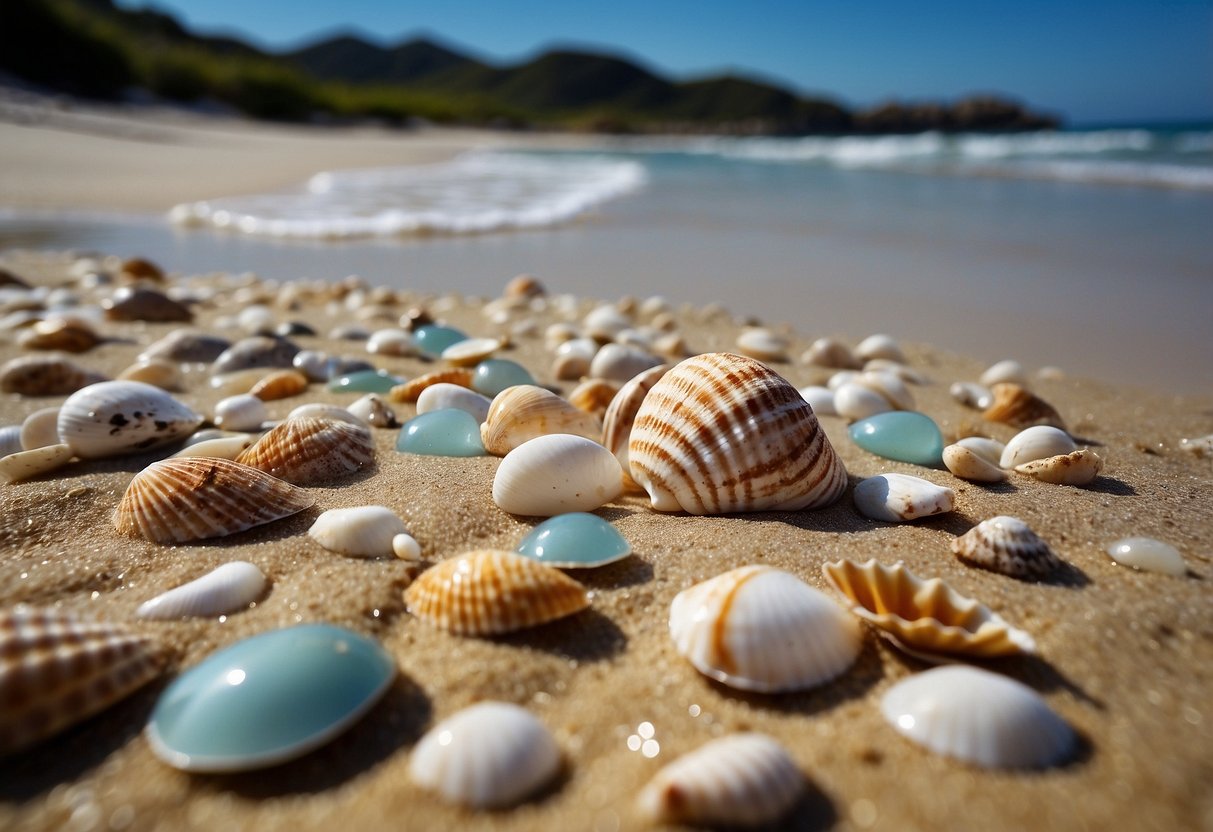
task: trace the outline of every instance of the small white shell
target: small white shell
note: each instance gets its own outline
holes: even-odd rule
[[[999,383],[1011,383],[1026,387],[1029,383],[1027,371],[1019,362],[1012,360],[1003,360],[989,367],[980,377],[981,384],[988,388]]]
[[[396,557],[402,560],[417,562],[421,560],[421,548],[419,542],[411,535],[407,533],[401,533],[396,535],[392,539],[392,550]]]
[[[835,407],[834,392],[825,387],[814,385],[798,389],[800,394],[810,406],[816,415],[838,416],[839,414]]]
[[[904,410],[912,410],[915,406],[915,400],[913,394],[898,374],[887,370],[865,370],[856,378],[855,382],[873,390],[883,396],[895,409]]]
[[[617,459],[603,446],[583,437],[566,434],[549,434],[524,442],[506,455],[495,473],[492,491],[494,502],[503,510],[513,514],[533,516],[546,516],[579,511],[592,511],[617,498],[623,491],[622,470]]]
[[[30,450],[60,443],[58,431],[58,421],[59,407],[51,407],[38,410],[28,415],[22,424],[20,434],[21,449]]]
[[[269,417],[268,411],[262,399],[249,393],[227,397],[217,402],[214,408],[213,421],[216,426],[228,430],[240,432],[258,430]]]
[[[401,426],[394,411],[385,403],[381,397],[373,393],[368,393],[348,406],[348,412],[368,426],[380,428],[395,428]]]
[[[417,413],[420,414],[443,409],[457,409],[469,413],[479,423],[484,423],[492,404],[492,400],[474,391],[460,385],[447,383],[437,383],[422,390],[416,401]]]
[[[15,453],[0,458],[0,479],[10,483],[28,479],[56,470],[66,465],[72,458],[74,451],[66,444],[54,444]]]
[[[1186,577],[1187,568],[1182,556],[1176,548],[1162,541],[1145,537],[1132,537],[1118,540],[1108,546],[1106,552],[1111,559],[1118,564],[1139,570],[1166,574],[1175,577]]]
[[[144,382],[165,390],[181,390],[183,377],[181,369],[177,363],[157,358],[139,359],[135,364],[129,366],[119,374],[118,379]]]
[[[895,473],[886,473],[864,479],[854,488],[853,495],[855,506],[865,517],[888,522],[905,522],[952,511],[955,503],[955,492],[950,488],[937,485],[921,478]]]
[[[78,456],[88,459],[134,453],[183,438],[193,432],[202,421],[202,417],[161,389],[140,382],[124,381],[109,381],[90,385],[71,395],[61,407],[58,420],[58,432],[62,441],[70,446]]]
[[[755,826],[775,823],[793,807],[805,790],[805,778],[785,749],[774,738],[758,733],[739,733],[714,740],[664,766],[640,793],[639,804],[642,813],[652,822],[670,824]]]
[[[1039,694],[1021,683],[991,672],[961,665],[951,665],[936,668],[908,677],[889,689],[882,698],[881,711],[885,718],[899,733],[934,752],[988,768],[1044,768],[1064,762],[1076,747],[1076,735],[1066,722],[1049,708]]]
[[[970,382],[956,382],[950,386],[950,393],[953,398],[964,406],[980,410],[986,410],[993,402],[993,394],[988,387]]]
[[[307,403],[294,408],[287,416],[285,421],[304,418],[323,419],[343,422],[363,427],[368,427],[367,423],[346,409],[335,405],[323,403]]]
[[[951,542],[951,549],[960,559],[981,567],[1017,578],[1037,578],[1046,576],[1061,566],[1061,562],[1044,541],[1036,535],[1024,521],[1011,516],[996,516],[982,522]]]
[[[631,318],[618,310],[614,305],[603,305],[596,308],[586,315],[583,321],[583,326],[586,334],[602,342],[613,341],[618,333],[633,326],[633,322]]]
[[[324,382],[330,379],[330,357],[326,352],[311,350],[301,350],[292,360],[292,366],[304,374],[312,382]]]
[[[766,566],[744,566],[688,588],[677,595],[671,604],[669,629],[678,651],[700,672],[733,688],[771,693],[807,689],[824,683],[843,673],[857,658],[861,644],[859,624],[825,595],[789,573]]]
[[[839,388],[845,384],[853,382],[862,374],[854,370],[842,370],[833,373],[827,381],[826,385],[828,389],[836,392]]]
[[[172,458],[193,457],[204,457],[234,460],[258,439],[258,435],[242,433],[235,433],[231,435],[217,437],[187,444],[182,450],[172,455]]]
[[[818,338],[801,357],[803,363],[822,367],[857,370],[862,368],[863,364],[845,344],[833,338]]]
[[[1058,455],[1017,465],[1015,471],[1052,484],[1082,486],[1091,483],[1098,475],[1103,467],[1103,460],[1090,449],[1081,449],[1068,454]]]
[[[838,415],[853,421],[896,409],[886,397],[866,385],[855,382],[846,382],[835,389],[834,396],[834,407]]]
[[[963,479],[979,482],[996,482],[1006,480],[1008,475],[1005,470],[973,450],[961,444],[953,444],[943,448],[942,459],[945,466],[953,475]]]
[[[789,344],[786,339],[766,328],[751,328],[744,331],[737,337],[736,344],[739,353],[763,362],[785,362],[789,360],[787,352]]]
[[[875,358],[863,363],[864,372],[891,372],[904,382],[917,385],[927,384],[927,378],[922,374],[908,365],[882,358]]]
[[[1005,444],[996,440],[980,436],[968,436],[957,440],[956,444],[973,452],[986,461],[994,465],[999,465],[1002,454],[1006,448]]]
[[[855,355],[866,362],[878,358],[882,358],[902,364],[906,363],[906,356],[897,341],[887,334],[874,334],[864,339],[855,349]]]
[[[567,355],[558,355],[553,361],[551,370],[552,376],[558,380],[576,380],[590,373],[590,360],[575,354]]]
[[[385,329],[376,331],[369,336],[365,348],[368,353],[389,356],[408,356],[416,353],[417,349],[410,334],[401,329]]]
[[[392,554],[394,536],[408,533],[405,524],[392,510],[382,506],[362,506],[358,507],[333,509],[323,512],[308,530],[308,535],[328,550],[349,556],[360,557],[374,557]]]
[[[1072,438],[1065,432],[1055,427],[1040,425],[1027,428],[1014,436],[1007,444],[1000,458],[1000,466],[1007,469],[1014,468],[1025,463],[1054,456],[1072,453],[1078,448]]]
[[[441,357],[453,365],[461,367],[471,367],[490,357],[503,347],[501,340],[496,338],[469,338],[453,344],[442,351]]]
[[[1209,456],[1213,456],[1213,433],[1202,437],[1190,438],[1181,438],[1179,444],[1180,448],[1194,455],[1199,458],[1204,458]]]
[[[561,765],[561,753],[549,731],[534,715],[519,706],[508,703],[485,701],[464,709],[436,725],[418,743],[412,754],[409,769],[413,782],[440,795],[444,800],[473,808],[498,808],[514,805],[540,789],[556,775]]]
[[[617,344],[605,344],[594,356],[590,364],[589,376],[598,378],[621,382],[626,382],[641,373],[651,368],[662,364],[663,360],[641,349],[634,347]]]
[[[262,595],[267,584],[266,575],[255,565],[241,560],[224,564],[200,578],[170,590],[140,605],[136,612],[136,617],[147,619],[173,619],[189,617],[209,617],[233,613],[244,609]]]
[[[480,427],[481,440],[487,453],[503,456],[527,441],[543,435],[556,434],[571,434],[596,441],[602,434],[602,422],[594,415],[578,409],[566,400],[544,388],[533,385],[517,385],[501,391],[494,399],[487,415]]]

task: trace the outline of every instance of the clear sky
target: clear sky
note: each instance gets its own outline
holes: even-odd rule
[[[157,0],[150,4],[172,13],[196,31],[232,33],[270,50],[295,47],[342,30],[385,44],[423,33],[491,63],[511,63],[559,44],[627,55],[670,77],[687,78],[730,71],[771,79],[806,92],[826,93],[856,107],[889,99],[951,99],[975,92],[999,92],[1064,115],[1072,122],[1213,119],[1213,0],[969,0],[614,0],[608,3],[579,0],[343,0],[339,3],[310,0]],[[145,0],[118,0],[125,7],[146,6]]]

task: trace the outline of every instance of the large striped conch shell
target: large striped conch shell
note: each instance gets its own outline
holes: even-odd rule
[[[653,508],[660,511],[685,511],[697,515],[776,510],[786,511],[824,507],[840,498],[847,484],[847,475],[812,410],[793,385],[758,361],[729,353],[709,353],[686,359],[663,376],[650,390],[639,409],[630,435],[628,454],[631,476],[650,496]]]

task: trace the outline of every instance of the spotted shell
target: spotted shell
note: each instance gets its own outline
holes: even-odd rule
[[[1046,542],[1037,536],[1023,520],[1007,516],[997,516],[982,522],[951,542],[951,550],[962,560],[985,569],[1022,579],[1044,578],[1061,566],[1061,561],[1052,551]]]
[[[1046,425],[1065,430],[1065,424],[1061,417],[1053,407],[1030,391],[1017,384],[1006,382],[992,384],[991,391],[994,400],[982,413],[983,418],[1021,428],[1037,425]]]
[[[482,443],[490,454],[502,456],[527,441],[548,434],[571,434],[597,441],[601,432],[601,425],[596,417],[572,406],[569,402],[544,388],[533,385],[518,385],[503,390],[494,398],[480,430]]]
[[[305,417],[286,420],[262,436],[254,445],[242,452],[236,461],[264,471],[290,483],[305,485],[328,482],[348,476],[374,463],[374,445],[369,429],[343,421]]]
[[[41,321],[26,329],[18,339],[18,343],[26,349],[39,350],[57,350],[74,353],[79,353],[89,351],[103,340],[88,324],[74,319],[56,318]]]
[[[152,640],[116,624],[85,621],[64,612],[20,607],[0,614],[0,757],[25,748],[114,704],[156,677],[161,669],[161,655]]]
[[[314,499],[305,491],[249,466],[219,458],[189,457],[167,459],[152,464],[136,475],[128,487],[113,516],[113,523],[118,532],[165,544],[226,536],[294,514],[314,504]]]
[[[25,356],[10,360],[0,367],[0,391],[28,396],[42,396],[69,395],[87,386],[104,380],[104,376],[86,369],[67,359],[41,356]]]
[[[714,740],[664,766],[640,793],[638,801],[642,813],[652,822],[668,824],[756,826],[775,823],[793,807],[805,790],[805,778],[785,749],[774,738],[758,733],[738,733]]]
[[[404,592],[407,611],[432,625],[460,635],[493,635],[535,626],[579,612],[589,606],[589,598],[583,586],[557,569],[511,552],[496,550],[477,550],[440,563],[420,575]]]
[[[853,612],[878,629],[880,633],[911,654],[937,662],[941,654],[964,655],[986,658],[1035,653],[1035,644],[1030,635],[1013,627],[983,604],[960,595],[940,579],[921,580],[901,564],[886,567],[873,559],[862,565],[850,560],[824,564],[822,570],[826,578],[850,605]]]
[[[91,385],[76,392],[67,399],[60,409],[57,423],[59,436],[79,457],[91,459],[134,453],[182,439],[192,433],[203,422],[201,416],[160,388],[134,381],[108,381]]]
[[[214,360],[211,371],[217,375],[255,368],[275,367],[292,368],[294,356],[300,351],[298,346],[288,339],[268,336],[251,336],[234,343]]]
[[[630,436],[628,454],[631,477],[649,493],[654,510],[685,511],[697,515],[749,511],[813,509],[828,505],[843,495],[848,475],[809,406],[790,383],[756,360],[725,353],[710,353],[690,358],[677,365],[655,384],[641,403]]]
[[[296,370],[281,369],[270,373],[261,378],[249,391],[250,394],[264,401],[272,401],[292,397],[305,391],[308,386],[308,379],[304,374]]]
[[[473,372],[466,368],[451,368],[428,373],[391,388],[388,394],[389,399],[394,402],[405,403],[415,403],[426,388],[440,383],[457,385],[461,387],[471,388],[473,379]]]
[[[612,400],[603,419],[602,444],[616,456],[624,472],[624,488],[629,491],[644,491],[630,476],[628,448],[632,428],[638,411],[649,390],[672,368],[673,364],[664,364],[649,369],[635,376],[622,387]]]

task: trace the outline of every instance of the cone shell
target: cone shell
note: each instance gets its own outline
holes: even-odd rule
[[[205,575],[161,594],[141,604],[135,613],[138,618],[166,620],[193,617],[209,617],[229,614],[245,609],[263,594],[268,582],[263,572],[254,564],[242,561],[233,561],[222,565]]]
[[[0,613],[0,756],[22,749],[112,705],[159,675],[162,662],[153,641],[114,624],[83,621],[65,612],[20,608]]]
[[[133,479],[115,512],[112,522],[120,533],[166,544],[226,536],[294,514],[314,504],[314,499],[305,491],[249,466],[218,458],[170,458],[149,465]]]
[[[144,383],[131,381],[109,381],[91,385],[76,392],[66,400],[60,409],[58,420],[58,432],[62,442],[68,444],[79,457],[89,459],[135,453],[187,437],[202,423],[202,417],[161,389]]]
[[[286,420],[261,437],[254,445],[240,454],[236,461],[264,471],[287,482],[302,485],[330,482],[350,475],[374,463],[374,447],[369,429],[343,421],[305,417]]]
[[[296,370],[289,370],[283,369],[269,373],[260,380],[249,390],[250,394],[264,401],[272,401],[292,397],[305,391],[308,386],[308,379],[304,374]]]
[[[789,573],[769,567],[753,565],[736,569],[691,587],[678,594],[671,605],[669,628],[678,651],[700,672],[731,687],[767,693],[808,689],[824,683],[843,673],[857,658],[861,644],[858,623],[826,596]]]
[[[505,633],[545,623],[579,612],[589,606],[589,598],[583,586],[557,569],[511,552],[496,550],[477,550],[443,562],[422,573],[403,594],[409,612],[432,625],[460,635],[488,635]]]
[[[982,413],[983,418],[1021,428],[1037,425],[1046,425],[1065,430],[1065,424],[1056,410],[1042,399],[1018,384],[1005,382],[992,385],[993,402]]]
[[[981,603],[960,595],[940,579],[921,580],[900,563],[889,568],[872,560],[862,565],[848,559],[823,565],[823,575],[851,606],[852,611],[908,652],[936,662],[942,654],[987,658],[1035,653],[1035,641],[1026,633],[1012,627]]]
[[[828,505],[842,496],[848,476],[809,406],[791,384],[756,360],[725,353],[712,353],[687,359],[668,372],[647,394],[637,414],[629,442],[629,464],[632,478],[649,493],[653,508],[663,512],[683,510],[698,515],[746,511],[811,509]]]
[[[706,826],[756,826],[775,823],[795,805],[805,791],[805,778],[785,749],[774,738],[758,733],[738,733],[714,740],[666,765],[640,793],[639,802],[642,813],[655,823]]]
[[[388,394],[390,401],[401,403],[416,403],[421,393],[430,386],[441,383],[452,384],[467,388],[472,388],[473,372],[465,368],[452,368],[425,374],[392,388]]]
[[[1037,536],[1023,520],[1007,516],[997,516],[984,521],[951,542],[951,549],[962,560],[979,567],[1021,579],[1032,579],[1045,577],[1061,566],[1061,561],[1052,551],[1046,542]]]
[[[1081,449],[1068,454],[1058,455],[1017,465],[1015,469],[1018,473],[1025,474],[1042,481],[1054,484],[1081,486],[1091,483],[1098,475],[1103,467],[1102,459],[1089,449]]]
[[[518,385],[504,390],[494,398],[480,432],[485,449],[491,454],[503,456],[530,439],[549,434],[571,434],[597,441],[601,433],[601,425],[596,417],[574,407],[567,401],[546,389],[532,385]]]
[[[624,488],[629,491],[644,491],[630,476],[628,449],[631,432],[636,416],[647,393],[674,365],[664,364],[649,369],[635,376],[620,389],[607,409],[603,422],[602,444],[617,457],[624,472]]]
[[[87,386],[104,380],[103,376],[88,370],[66,359],[36,356],[26,356],[10,360],[0,367],[0,391],[28,396],[69,395]]]

